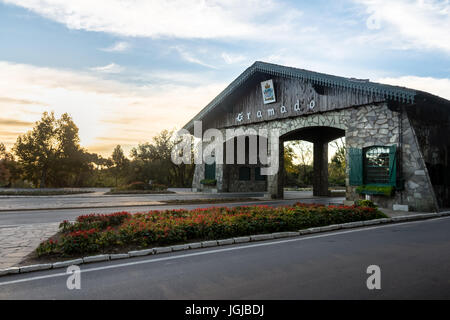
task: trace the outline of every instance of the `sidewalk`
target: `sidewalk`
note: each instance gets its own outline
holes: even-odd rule
[[[399,211],[395,211],[390,209],[382,208],[377,208],[381,211],[390,217],[405,216],[410,215],[421,214],[428,213],[426,212],[415,212]]]
[[[58,230],[59,223],[45,223],[43,224],[35,224],[16,226],[0,226],[0,269],[10,267],[16,265],[21,261],[30,253],[37,248],[41,241],[45,240],[56,233]]]

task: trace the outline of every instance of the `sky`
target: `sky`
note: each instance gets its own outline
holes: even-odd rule
[[[416,0],[336,0],[330,1],[216,0],[122,0],[0,0],[0,142],[11,148],[18,136],[29,130],[45,111],[54,111],[57,116],[67,111],[80,129],[81,145],[91,151],[108,157],[119,143],[127,154],[131,148],[149,141],[163,129],[180,129],[241,73],[255,61],[269,62],[342,76],[360,78],[422,90],[450,99],[450,1]]]

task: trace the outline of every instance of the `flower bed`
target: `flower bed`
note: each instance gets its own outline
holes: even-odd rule
[[[38,255],[57,255],[68,256],[89,253],[107,252],[116,249],[129,247],[142,248],[163,245],[167,245],[193,241],[200,241],[283,231],[290,231],[333,224],[375,219],[387,217],[375,208],[359,206],[329,206],[302,204],[298,203],[291,206],[285,206],[276,208],[263,205],[255,206],[244,206],[232,208],[224,207],[218,207],[190,210],[181,209],[177,210],[151,211],[144,213],[131,214],[126,212],[100,215],[95,214],[79,216],[74,224],[65,220],[60,226],[60,231],[56,237],[42,242],[36,250]]]

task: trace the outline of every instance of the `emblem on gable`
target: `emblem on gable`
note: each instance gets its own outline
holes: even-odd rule
[[[261,82],[261,86],[263,99],[264,104],[268,104],[271,103],[276,102],[276,98],[274,88],[272,79],[269,80]]]

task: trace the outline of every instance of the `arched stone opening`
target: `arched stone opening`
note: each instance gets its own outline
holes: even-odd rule
[[[339,128],[324,126],[313,126],[291,130],[280,137],[280,153],[284,152],[284,143],[288,141],[302,140],[307,141],[313,144],[313,196],[329,196],[328,169],[328,143],[334,140],[345,136],[345,130]],[[278,187],[279,193],[282,197],[282,191],[284,187],[284,171],[282,171],[278,180],[279,185]],[[280,170],[284,170],[284,164],[280,166]]]

